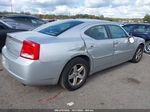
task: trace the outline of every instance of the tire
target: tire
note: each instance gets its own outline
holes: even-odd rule
[[[2,51],[2,47],[0,45],[0,54]]]
[[[150,54],[150,41],[146,41],[145,45],[144,50],[145,53]]]
[[[144,46],[140,45],[137,49],[131,61],[131,62],[136,63],[137,63],[142,59],[144,48]]]
[[[61,86],[66,89],[70,91],[74,91],[74,90],[78,89],[83,86],[86,81],[89,71],[89,65],[87,61],[82,58],[78,57],[76,58],[75,58],[68,62],[64,68],[61,74],[60,81]]]

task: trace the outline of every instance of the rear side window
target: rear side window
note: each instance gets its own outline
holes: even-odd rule
[[[45,22],[39,19],[32,18],[31,20],[30,18],[30,20],[32,24],[41,25],[45,23]]]
[[[133,32],[142,32],[142,33],[146,32],[146,26],[142,25],[140,25],[136,26],[133,30]]]
[[[134,25],[124,25],[123,27],[128,33],[132,31],[130,30],[134,29],[132,28],[136,26]]]
[[[146,32],[150,32],[150,26],[147,26],[147,28]]]
[[[106,39],[108,39],[108,36],[106,30],[104,26],[98,25],[100,26],[96,26],[92,27],[85,31],[85,34],[97,40]]]
[[[127,35],[124,30],[120,27],[115,25],[110,25],[108,26],[111,34],[112,38],[123,38],[127,37]]]
[[[13,19],[19,22],[29,22],[28,18],[22,17],[14,17],[10,19]]]
[[[50,25],[50,26],[40,30],[38,31],[41,33],[54,36],[57,36],[67,30],[78,25],[84,23],[80,21],[67,21],[69,22],[60,23],[52,25]]]

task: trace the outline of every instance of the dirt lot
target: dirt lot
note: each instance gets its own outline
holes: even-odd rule
[[[140,109],[138,108],[146,109],[150,108],[150,55],[145,54],[141,62],[137,64],[132,64],[134,63],[127,62],[118,66],[105,70],[89,77],[87,83],[83,87],[76,91],[72,92],[65,91],[61,87],[57,86],[32,87],[24,86],[9,76],[7,72],[4,71],[2,66],[0,63],[0,108],[17,108],[22,109],[31,108],[29,109],[36,108],[42,108],[40,109],[47,108],[51,109],[58,108],[76,108],[81,109],[85,108],[96,109],[130,109]],[[0,61],[1,63],[1,58]]]

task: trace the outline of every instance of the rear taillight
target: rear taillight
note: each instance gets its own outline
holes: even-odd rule
[[[30,41],[25,41],[27,40],[23,41],[23,44],[22,49],[20,55],[21,57],[32,60],[38,60],[39,59],[40,49],[40,44]]]

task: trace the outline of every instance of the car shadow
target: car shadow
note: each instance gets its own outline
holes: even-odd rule
[[[106,75],[107,74],[113,71],[120,69],[125,66],[129,66],[128,65],[133,63],[129,62],[125,62],[123,63],[122,63],[118,65],[108,68],[105,69],[97,72],[93,74],[92,73],[89,77],[88,75],[88,79],[86,83],[87,83],[87,84],[91,82],[97,78],[98,78],[98,76]]]
[[[49,92],[54,91],[52,92],[57,91],[65,90],[59,85],[49,85],[45,86],[31,86],[34,87],[36,90],[44,92]]]

